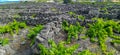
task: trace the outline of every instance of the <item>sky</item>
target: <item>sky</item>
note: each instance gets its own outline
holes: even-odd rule
[[[18,0],[0,0],[0,2],[9,1],[20,1]]]

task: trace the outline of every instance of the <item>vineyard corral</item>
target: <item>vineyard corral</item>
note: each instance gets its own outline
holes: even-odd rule
[[[0,55],[120,55],[120,3],[95,3],[78,3],[66,4],[50,3],[46,3],[26,2],[19,2],[21,3],[5,4],[1,4],[0,7]]]

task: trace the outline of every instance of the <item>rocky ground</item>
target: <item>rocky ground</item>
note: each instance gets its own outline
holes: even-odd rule
[[[67,36],[67,32],[66,34],[62,29],[62,27],[61,25],[63,20],[67,20],[70,23],[75,23],[76,21],[81,22],[81,25],[86,25],[86,23],[89,23],[94,22],[90,20],[91,18],[96,17],[112,19],[116,20],[120,20],[120,4],[86,4],[65,4],[47,3],[18,3],[16,4],[12,4],[0,5],[0,25],[4,25],[8,23],[13,21],[14,19],[18,21],[19,22],[26,22],[27,25],[31,27],[36,25],[39,24],[43,24],[44,26],[44,27],[41,31],[36,37],[35,39],[35,43],[31,46],[30,45],[31,40],[28,40],[26,36],[28,32],[28,29],[21,29],[19,32],[19,34],[15,34],[12,36],[8,33],[4,34],[0,34],[0,37],[5,38],[5,37],[10,39],[10,43],[9,44],[4,46],[0,46],[0,55],[28,55],[39,54],[38,43],[42,43],[43,44],[47,47],[49,47],[48,40],[51,39],[52,39],[57,43],[62,40],[66,40]],[[80,44],[80,46],[77,50],[76,52],[81,51],[87,49],[88,49],[93,52],[97,54],[95,55],[102,55],[99,45],[96,43],[91,43],[89,38],[85,39],[85,40],[81,38],[82,37],[80,36],[85,36],[85,34],[80,34],[79,36],[80,38],[78,40],[74,40],[70,45],[72,45],[76,43]],[[108,50],[109,51],[115,50],[115,54],[113,55],[120,55],[120,46],[119,44],[111,45],[112,44],[108,42],[107,44]],[[73,12],[77,14],[75,15],[81,15],[85,16],[85,21],[83,22],[80,20],[76,19],[68,14],[69,12]]]

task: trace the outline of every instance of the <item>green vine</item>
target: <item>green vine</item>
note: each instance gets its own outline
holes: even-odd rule
[[[70,43],[72,38],[78,39],[78,34],[80,34],[82,32],[83,28],[84,27],[80,26],[79,22],[76,23],[76,25],[68,24],[67,20],[66,22],[65,20],[62,24],[62,26],[63,30],[67,32],[68,36],[67,38],[67,42]]]
[[[28,34],[27,35],[28,39],[31,39],[32,41],[31,45],[33,45],[35,41],[35,38],[39,32],[43,29],[43,25],[36,25],[36,27],[30,29]]]
[[[26,24],[23,22],[18,22],[14,20],[14,22],[11,22],[7,24],[4,26],[0,26],[0,34],[7,33],[11,33],[13,36],[13,32],[14,33],[18,34],[20,28],[26,28]],[[15,31],[14,32],[14,30],[15,30]]]
[[[0,45],[4,46],[9,43],[9,39],[7,38],[0,38]]]
[[[107,48],[106,43],[105,43],[108,37],[110,37],[114,39],[119,39],[119,36],[114,35],[114,29],[116,32],[116,29],[118,33],[119,31],[119,23],[112,20],[108,20],[104,21],[103,19],[99,18],[97,18],[93,19],[97,21],[96,22],[92,24],[89,24],[89,28],[90,27],[87,31],[86,35],[91,38],[89,39],[93,42],[98,42],[99,43],[101,48],[103,52],[103,53],[107,53]],[[117,42],[117,44],[120,40],[115,40],[117,41],[111,41],[113,42]],[[98,40],[97,41],[97,39],[98,39]]]
[[[65,46],[65,42],[59,42],[57,45],[53,40],[49,40],[50,48],[46,48],[44,45],[40,44],[39,45],[40,51],[41,49],[40,54],[43,55],[73,55],[75,50],[80,46],[78,44],[71,46],[67,46],[69,47]]]

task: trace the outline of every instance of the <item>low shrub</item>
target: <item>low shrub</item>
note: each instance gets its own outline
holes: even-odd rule
[[[0,38],[0,45],[4,46],[9,43],[9,39],[7,38]]]
[[[68,24],[67,20],[66,22],[65,20],[62,24],[62,26],[63,30],[67,32],[68,36],[67,38],[67,42],[70,43],[72,38],[74,38],[78,39],[78,34],[82,32],[83,28],[79,23],[78,21],[76,24],[77,25]]]
[[[87,31],[86,35],[91,38],[89,39],[93,42],[98,42],[99,43],[101,48],[104,54],[105,53],[107,52],[107,47],[105,43],[108,37],[110,37],[114,39],[119,39],[119,37],[115,35],[114,34],[114,30],[120,31],[118,30],[119,28],[119,23],[112,20],[104,20],[101,18],[96,18],[93,20],[96,20],[96,22],[92,24],[89,24],[89,29]],[[118,41],[111,41],[114,42],[119,42],[120,40]],[[97,39],[98,39],[98,40],[97,41]]]
[[[35,40],[35,38],[39,32],[43,29],[43,25],[36,25],[36,27],[31,28],[28,33],[27,35],[28,39],[32,39],[30,40],[32,41],[30,45],[32,46],[34,44]]]
[[[30,29],[28,34],[27,35],[28,38],[31,39],[33,39],[36,35],[37,37],[37,35],[43,28],[43,26],[42,25],[38,25],[35,27]]]
[[[46,48],[44,45],[40,44],[39,45],[40,51],[41,49],[40,54],[43,55],[73,55],[75,50],[79,47],[79,46],[80,45],[76,44],[72,46],[68,46],[70,47],[65,46],[65,42],[59,42],[57,45],[53,40],[49,40],[50,48]]]
[[[85,50],[81,52],[77,55],[95,55],[95,54],[89,51],[89,50]]]
[[[26,28],[26,24],[23,22],[18,22],[14,20],[14,22],[11,22],[7,24],[4,26],[0,26],[0,32],[1,34],[5,33],[9,33],[13,34],[15,29],[15,33],[18,33],[19,29],[22,28]]]
[[[72,17],[77,18],[83,21],[85,20],[85,16],[81,15],[78,15],[74,12],[70,12],[72,11],[68,12],[68,14]]]

